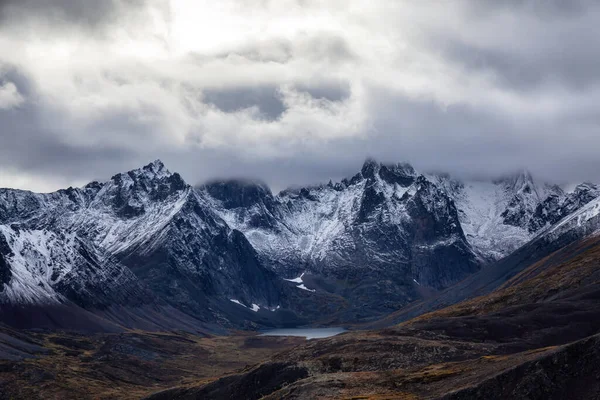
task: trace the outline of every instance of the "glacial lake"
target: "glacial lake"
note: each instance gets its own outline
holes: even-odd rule
[[[343,328],[336,327],[332,328],[298,328],[276,329],[265,331],[259,336],[289,336],[304,337],[308,340],[313,339],[325,338],[337,335],[346,332],[347,330]]]

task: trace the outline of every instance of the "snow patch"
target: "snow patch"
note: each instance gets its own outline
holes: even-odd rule
[[[312,292],[316,292],[316,290],[307,288],[304,284],[301,284],[297,286],[296,287],[306,291]]]
[[[234,299],[230,299],[230,301],[243,307],[251,310],[255,312],[257,312],[260,310],[260,306],[256,304],[253,303],[251,307],[249,307],[245,305],[238,300]]]
[[[302,279],[305,273],[302,273],[299,277],[292,279],[285,279],[284,277],[284,280],[295,283],[303,283],[303,279]]]
[[[299,277],[292,279],[285,279],[284,277],[284,280],[295,283],[299,283],[300,284],[295,287],[311,292],[316,292],[316,290],[307,288],[304,284],[303,281],[303,277],[305,274],[306,273],[302,273]]]

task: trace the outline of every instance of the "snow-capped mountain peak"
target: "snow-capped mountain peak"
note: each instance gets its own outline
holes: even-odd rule
[[[372,182],[376,180],[381,180],[391,185],[398,184],[404,187],[408,186],[413,183],[418,175],[412,166],[407,163],[400,163],[392,164],[380,163],[372,159],[367,159],[364,163],[359,174],[356,175],[349,180],[345,180],[342,182],[353,183],[363,178]]]
[[[161,173],[170,174],[170,172],[166,168],[164,164],[160,159],[157,159],[142,168],[144,170],[146,170],[156,174]]]
[[[441,188],[418,173],[408,164],[382,164],[370,159],[363,164],[360,172],[342,182],[285,190],[273,197],[269,191],[261,191],[260,202],[254,201],[244,206],[237,200],[232,208],[226,199],[247,197],[248,187],[226,182],[216,183],[200,188],[213,203],[213,209],[234,228],[244,233],[264,261],[284,276],[296,275],[307,270],[313,274],[338,279],[362,277],[363,283],[352,283],[360,285],[386,277],[394,282],[411,281],[416,276],[422,285],[441,288],[478,268],[459,224],[457,211],[451,200]],[[397,301],[406,301],[416,289],[398,288],[395,283],[386,288]]]
[[[408,163],[384,164],[367,158],[359,173],[338,183],[287,190],[274,197],[265,186],[254,186],[255,195],[249,196],[249,187],[227,184],[227,190],[222,190],[224,184],[215,184],[208,190],[209,196],[220,201],[215,207],[222,217],[238,230],[244,231],[261,254],[277,254],[280,247],[286,249],[283,253],[290,254],[290,243],[302,239],[303,250],[298,252],[305,259],[310,254],[325,254],[332,251],[332,237],[346,231],[356,223],[365,223],[378,219],[403,224],[410,220],[406,208],[407,202],[426,193],[429,197],[441,190],[447,198],[448,205],[457,209],[462,231],[473,250],[482,260],[491,261],[505,256],[529,240],[537,230],[549,222],[536,215],[546,213],[542,208],[554,198],[564,199],[565,194],[559,187],[536,180],[529,171],[523,170],[492,181],[461,181],[446,174],[426,175],[420,174]],[[576,209],[595,196],[594,186],[580,185],[578,201],[566,200],[573,207],[562,207],[566,210]],[[233,208],[231,200],[239,197],[257,200],[247,207],[236,199]],[[552,214],[559,220],[566,211]],[[433,213],[445,213],[443,207]],[[220,212],[221,207],[229,210]],[[215,191],[220,186],[220,194]],[[259,198],[261,206],[256,205]],[[286,217],[291,213],[293,218]]]
[[[532,191],[537,193],[537,183],[534,179],[531,173],[526,169],[520,169],[514,173],[503,177],[495,181],[503,183],[507,186],[507,189],[515,193],[528,193]]]
[[[85,308],[107,307],[113,302],[117,305],[154,306],[167,304],[203,320],[219,317],[226,324],[228,319],[220,315],[220,307],[229,307],[227,299],[234,295],[242,301],[270,309],[280,305],[280,283],[276,276],[260,264],[252,247],[241,233],[230,228],[211,208],[204,195],[187,184],[179,174],[171,172],[158,160],[141,168],[118,174],[105,182],[92,182],[82,188],[71,188],[47,194],[38,194],[7,189],[0,191],[0,303],[54,304],[72,302]],[[144,311],[141,318],[148,319]]]
[[[0,188],[0,303],[61,304],[68,301],[90,310],[115,305],[131,307],[167,305],[194,317],[226,324],[231,316],[246,313],[244,318],[263,318],[263,311],[296,306],[302,312],[321,310],[323,298],[343,299],[345,318],[353,320],[395,310],[433,290],[443,289],[481,268],[485,263],[506,256],[540,232],[562,232],[564,228],[588,231],[597,218],[599,187],[585,182],[568,192],[538,181],[525,171],[494,181],[472,181],[455,179],[447,175],[421,174],[407,163],[387,164],[370,159],[351,177],[338,182],[286,190],[274,195],[265,183],[246,180],[213,181],[196,188],[187,184],[178,173],[171,173],[159,159],[138,169],[114,175],[110,180],[44,194]],[[283,279],[303,274],[301,291]],[[250,308],[232,307],[232,299]],[[555,231],[545,230],[559,222]]]

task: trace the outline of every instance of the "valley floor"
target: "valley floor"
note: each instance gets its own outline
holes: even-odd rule
[[[121,334],[83,335],[60,333],[33,333],[0,328],[0,365],[0,399],[138,399],[173,386],[194,386],[206,384],[220,377],[241,372],[281,351],[305,342],[303,337],[264,337],[251,333],[240,332],[230,336],[201,337],[185,333],[155,333],[140,331],[133,331]]]

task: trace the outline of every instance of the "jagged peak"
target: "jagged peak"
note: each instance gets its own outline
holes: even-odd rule
[[[143,167],[143,169],[152,171],[157,172],[164,171],[168,171],[165,166],[163,162],[159,159],[157,159]]]
[[[227,178],[225,179],[212,179],[202,184],[198,185],[198,188],[205,188],[217,186],[236,186],[242,188],[250,188],[255,187],[267,192],[271,193],[270,187],[263,181],[259,179],[247,178]]]
[[[361,171],[361,174],[366,178],[374,177],[376,173],[380,175],[382,170],[395,174],[406,177],[416,177],[417,173],[416,172],[410,163],[406,162],[391,163],[387,163],[379,162],[372,158],[367,158],[363,164]]]
[[[497,184],[503,184],[507,186],[507,188],[515,192],[522,192],[535,191],[537,194],[537,187],[536,182],[533,176],[530,171],[524,168],[521,168],[510,174],[507,174],[502,177],[493,181]]]
[[[152,162],[144,166],[141,170],[148,173],[152,174],[158,178],[167,177],[172,175],[170,171],[166,168],[164,164],[160,159],[157,159]]]
[[[337,190],[343,187],[343,185],[348,185],[348,181],[349,180],[345,179],[341,182],[347,182],[345,183],[335,183],[331,182],[332,185],[322,183],[303,186],[292,186],[282,190],[277,194],[278,197],[293,196],[293,197],[298,196],[312,196],[311,193],[315,191],[319,191],[325,189],[324,188]]]
[[[211,197],[220,201],[225,208],[249,207],[260,203],[265,204],[270,204],[273,200],[273,196],[269,187],[263,182],[256,180],[240,178],[232,178],[234,179],[217,180],[213,180],[199,186],[198,189],[205,192]]]
[[[152,162],[142,167],[114,175],[111,179],[116,182],[120,182],[127,178],[132,179],[139,179],[141,178],[145,180],[161,180],[166,178],[175,177],[182,180],[179,174],[175,173],[171,173],[160,159],[157,159]]]
[[[381,166],[389,169],[396,173],[400,173],[404,175],[405,176],[415,176],[415,178],[418,174],[417,173],[411,164],[407,162],[398,162],[400,163],[390,164],[382,164]]]
[[[373,158],[369,157],[365,159],[363,164],[362,169],[369,168],[378,168],[385,167],[389,169],[392,169],[400,171],[409,171],[416,174],[415,170],[409,162],[400,162],[394,163],[384,162],[380,162]]]
[[[526,183],[533,182],[533,176],[529,170],[523,168],[516,172],[515,178],[517,182],[521,182]]]
[[[100,192],[103,196],[109,195],[116,208],[120,210],[125,208],[125,211],[121,213],[126,216],[142,214],[144,209],[142,204],[147,201],[162,201],[177,193],[185,191],[190,187],[182,178],[178,173],[171,173],[160,160],[157,160],[137,169],[115,175],[111,179],[103,188]]]
[[[575,187],[575,191],[580,191],[599,190],[598,185],[595,184],[591,182],[586,182],[583,182]]]
[[[367,157],[363,163],[363,168],[371,166],[379,166],[380,164],[377,160],[371,157]]]
[[[377,172],[379,171],[380,165],[377,161],[372,158],[367,158],[363,164],[361,171],[362,176],[366,178],[370,178],[374,177]]]

